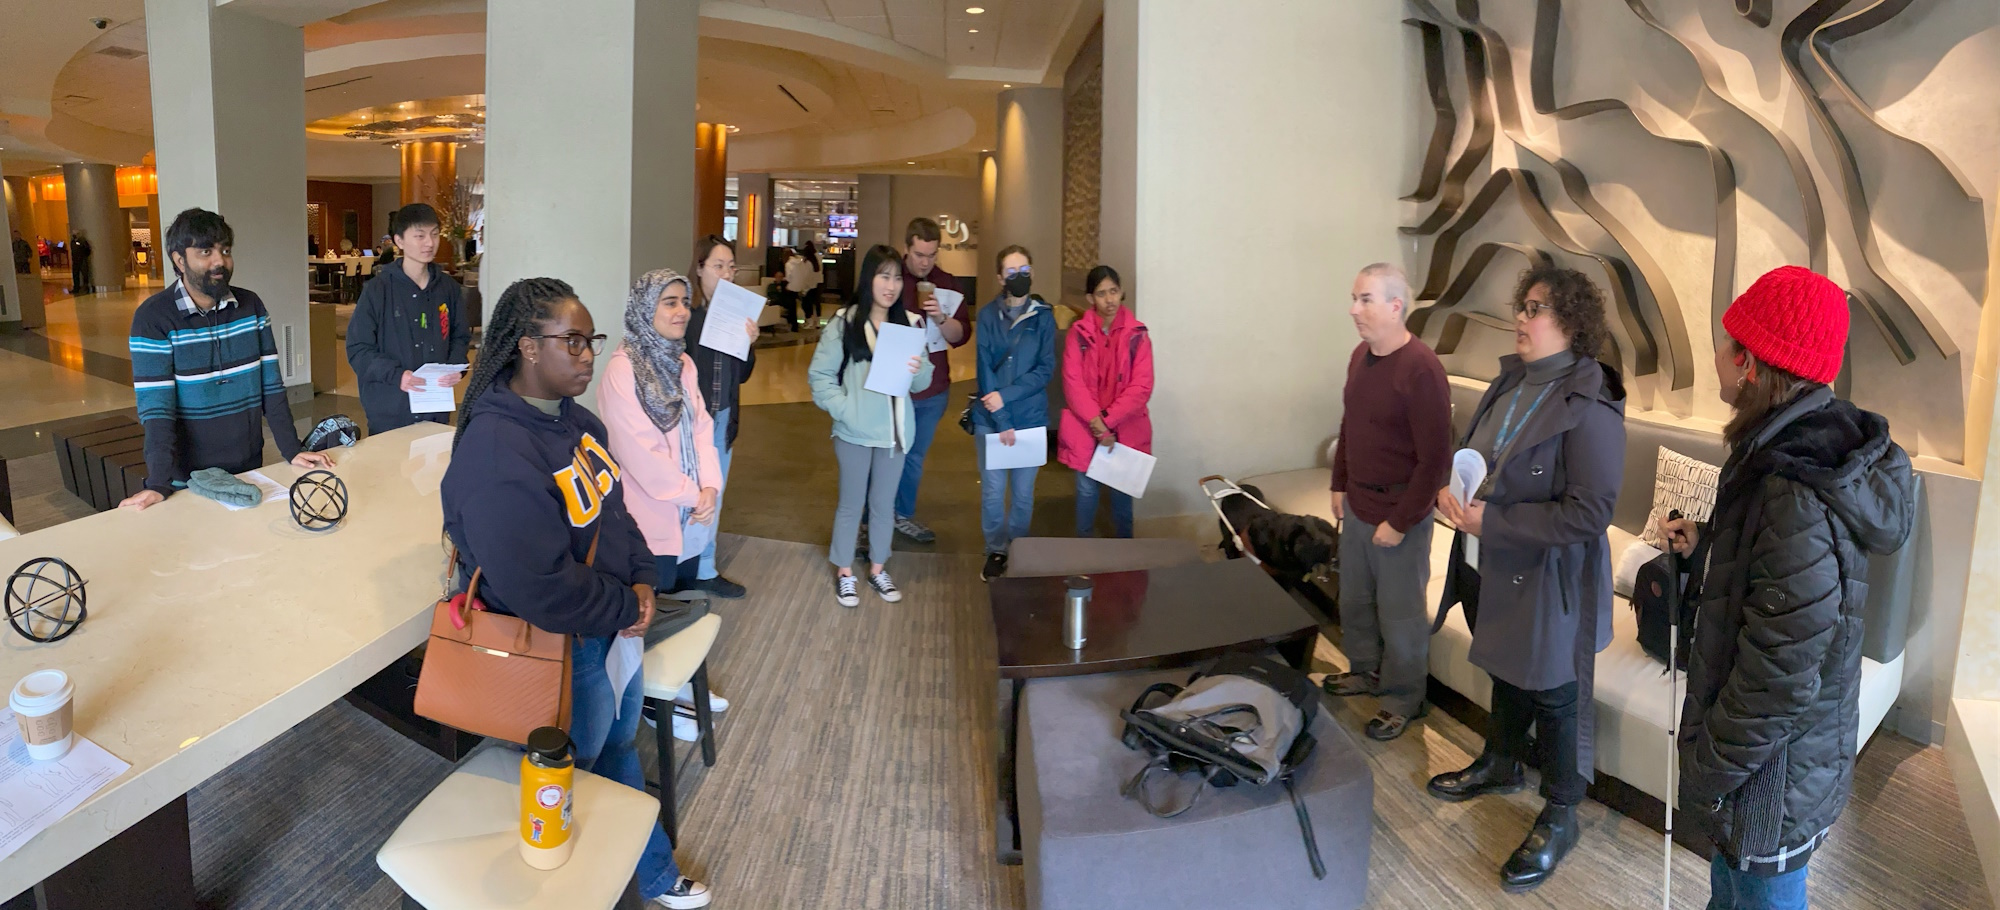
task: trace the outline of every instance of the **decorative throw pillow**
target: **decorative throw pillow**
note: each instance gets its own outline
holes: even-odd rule
[[[1663,551],[1667,543],[1658,526],[1671,512],[1678,510],[1684,517],[1699,521],[1707,521],[1713,509],[1720,467],[1695,460],[1665,447],[1661,447],[1658,454],[1653,504],[1640,540]]]

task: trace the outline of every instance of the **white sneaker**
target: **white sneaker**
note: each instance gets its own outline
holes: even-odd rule
[[[672,717],[673,722],[671,731],[674,738],[683,742],[696,742],[699,738],[699,725],[695,719],[681,716],[677,713]]]
[[[711,899],[711,895],[706,885],[683,876],[667,892],[653,899],[651,903],[672,910],[692,910],[709,906]]]
[[[852,608],[859,605],[858,587],[856,578],[852,575],[835,575],[836,601],[840,606]]]
[[[678,704],[694,708],[694,693],[691,682],[684,685],[675,695],[673,701]],[[729,703],[725,698],[715,693],[711,690],[709,694],[710,711],[718,713],[728,710]]]

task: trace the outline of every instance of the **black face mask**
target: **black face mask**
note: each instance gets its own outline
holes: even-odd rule
[[[1022,273],[1006,279],[1004,286],[1005,293],[1011,298],[1024,298],[1030,293],[1032,286],[1032,276],[1027,273]]]

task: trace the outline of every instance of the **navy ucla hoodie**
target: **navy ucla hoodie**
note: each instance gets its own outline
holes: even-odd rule
[[[571,399],[563,399],[558,417],[546,415],[508,388],[505,373],[475,402],[444,479],[441,492],[445,531],[458,548],[462,579],[476,566],[483,570],[479,598],[491,609],[518,616],[547,631],[593,637],[608,637],[636,623],[640,611],[633,584],[658,585],[656,565],[638,526],[624,506],[619,488],[621,471],[608,452],[606,427],[597,416]],[[584,565],[593,538],[600,534],[594,567]]]

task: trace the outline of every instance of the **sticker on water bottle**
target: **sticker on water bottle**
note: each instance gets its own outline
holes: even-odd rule
[[[531,825],[530,842],[539,844],[543,840],[544,820],[539,818],[532,818]]]
[[[556,809],[564,800],[564,787],[552,784],[543,786],[537,791],[536,798],[539,805],[545,809]]]

